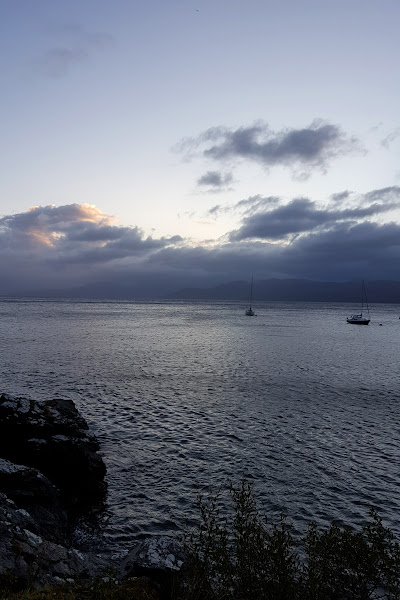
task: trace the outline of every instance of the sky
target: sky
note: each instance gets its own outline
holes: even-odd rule
[[[398,0],[279,0],[67,0],[0,0],[0,69],[2,86],[0,148],[2,171],[0,182],[0,295],[91,285],[131,285],[157,295],[193,285],[203,287],[240,279],[301,278],[326,281],[400,279],[400,71],[398,67],[400,7]]]

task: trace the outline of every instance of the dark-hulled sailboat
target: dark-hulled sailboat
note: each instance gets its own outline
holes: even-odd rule
[[[370,323],[370,319],[368,303],[367,298],[365,285],[363,279],[362,284],[361,312],[359,314],[355,314],[347,318],[347,323],[352,324],[363,325],[367,325]],[[364,304],[365,304],[368,316],[368,317],[363,316]]]
[[[245,315],[248,316],[256,316],[256,315],[252,307],[252,303],[253,287],[253,275],[251,281],[250,295],[250,299],[249,308],[246,310]]]

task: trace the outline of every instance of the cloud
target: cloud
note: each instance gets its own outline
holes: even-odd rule
[[[218,171],[208,171],[197,180],[197,186],[207,186],[215,190],[219,190],[229,185],[233,181],[233,177],[231,173],[222,173]]]
[[[390,203],[395,204],[399,201],[400,193],[400,186],[391,186],[389,187],[382,188],[365,193],[364,195],[360,197],[361,201],[363,199],[365,203],[375,202]]]
[[[79,26],[74,24],[65,24],[49,27],[47,32],[57,36],[57,45],[51,47],[46,50],[40,58],[39,63],[40,69],[45,76],[52,78],[60,78],[66,76],[75,66],[88,60],[91,55],[102,51],[114,43],[113,37],[109,33],[95,32],[88,32]]]
[[[137,227],[124,227],[116,226],[114,217],[106,214],[93,205],[85,204],[72,204],[58,207],[54,206],[32,207],[28,212],[2,217],[0,221],[0,250],[2,257],[2,264],[0,274],[7,281],[18,279],[18,286],[30,287],[35,284],[39,288],[44,285],[73,285],[85,280],[96,279],[100,273],[105,274],[117,265],[119,269],[125,261],[138,262],[153,252],[172,244],[179,244],[183,239],[179,236],[163,237],[158,239],[147,236]]]
[[[388,149],[389,149],[390,145],[398,138],[400,137],[400,127],[394,129],[388,134],[385,137],[381,142],[382,146],[383,146]]]
[[[8,244],[15,249],[39,248],[55,246],[68,238],[77,229],[82,229],[83,224],[89,228],[90,224],[102,227],[112,224],[117,219],[105,214],[93,205],[85,204],[72,204],[58,207],[50,205],[44,207],[34,206],[27,212],[4,217],[0,219],[0,244]]]
[[[400,226],[395,223],[382,224],[366,222],[358,224],[341,223],[328,231],[316,232],[298,239],[283,249],[279,256],[275,257],[275,267],[290,276],[303,277],[317,280],[346,281],[362,274],[369,279],[386,279],[399,280],[397,263],[400,259]]]
[[[345,191],[337,193],[332,194],[331,196],[331,200],[335,203],[339,204],[346,200],[350,197],[351,193],[350,191],[346,190]]]
[[[215,217],[220,214],[225,214],[230,213],[234,214],[249,215],[253,214],[259,211],[266,210],[279,204],[280,202],[280,198],[276,196],[263,197],[260,195],[256,195],[239,201],[234,204],[222,205],[216,205],[208,210],[208,214]]]
[[[280,131],[272,131],[267,124],[261,121],[251,126],[232,129],[225,127],[212,127],[195,138],[185,138],[174,148],[189,159],[199,154],[206,158],[216,162],[222,161],[243,160],[256,162],[267,168],[279,165],[291,168],[296,176],[307,177],[311,169],[318,168],[325,172],[330,162],[335,158],[354,151],[360,151],[360,143],[356,138],[347,136],[338,126],[315,119],[309,126],[301,129],[284,129]]]
[[[216,216],[220,213],[224,211],[224,208],[220,205],[216,205],[209,209],[208,214],[211,216]]]
[[[298,234],[309,233],[317,229],[323,228],[328,229],[337,223],[345,221],[353,223],[369,217],[373,217],[400,207],[400,187],[394,186],[370,192],[358,198],[358,205],[339,209],[335,203],[334,208],[319,208],[316,203],[306,198],[295,198],[286,204],[275,207],[270,205],[270,200],[266,198],[266,204],[260,198],[255,208],[250,215],[243,218],[241,227],[237,230],[230,233],[230,240],[235,241],[253,238],[277,240],[281,240],[292,234]],[[341,201],[348,197],[347,193],[341,197]],[[250,205],[254,207],[254,199]]]
[[[260,195],[256,195],[240,201],[231,207],[235,211],[239,210],[244,212],[244,214],[252,214],[258,211],[272,208],[279,204],[280,200],[278,196],[272,196],[264,197]]]
[[[225,238],[204,244],[195,244],[176,235],[159,238],[147,235],[137,226],[118,226],[114,217],[89,204],[34,207],[29,211],[0,218],[0,276],[3,294],[38,292],[50,289],[66,290],[88,285],[103,296],[112,295],[161,296],[184,287],[204,287],[246,278],[253,272],[259,278],[284,277],[345,281],[361,274],[367,279],[398,279],[400,259],[400,224],[376,222],[372,219],[382,220],[391,208],[399,206],[400,188],[388,187],[359,196],[350,195],[343,198],[343,205],[332,202],[323,207],[307,198],[295,198],[285,204],[277,197],[252,196],[226,208],[238,212],[242,219],[241,226]],[[221,207],[215,206],[216,215]]]
[[[394,223],[382,224],[368,222],[357,224],[347,222],[337,224],[329,230],[317,231],[308,235],[296,237],[286,244],[256,241],[229,242],[209,249],[199,247],[191,248],[186,246],[165,248],[151,257],[152,267],[162,273],[164,269],[173,269],[169,276],[172,282],[177,275],[186,274],[187,278],[182,287],[193,285],[214,285],[230,281],[248,279],[249,273],[255,273],[259,279],[272,277],[285,278],[302,278],[325,281],[348,281],[360,276],[370,279],[399,280],[400,248],[400,226]]]

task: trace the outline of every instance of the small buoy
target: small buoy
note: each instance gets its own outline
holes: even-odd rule
[[[381,322],[379,326],[382,326],[382,324]]]

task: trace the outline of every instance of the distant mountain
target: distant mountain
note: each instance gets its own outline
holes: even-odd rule
[[[250,281],[234,281],[211,287],[188,287],[180,289],[176,283],[149,277],[145,280],[120,282],[106,282],[89,283],[84,286],[73,288],[53,290],[40,290],[12,295],[28,297],[57,298],[101,300],[124,300],[133,301],[173,299],[180,300],[227,300],[248,302],[250,293]],[[291,301],[314,302],[361,302],[361,281],[341,282],[323,282],[300,279],[276,279],[260,280],[254,279],[253,301]],[[400,303],[400,281],[383,281],[366,281],[368,299],[369,303]]]
[[[361,302],[361,282],[321,282],[298,279],[271,279],[254,281],[253,296],[253,301],[261,300],[270,301],[351,302]],[[245,301],[249,299],[250,283],[243,281],[236,281],[209,288],[185,288],[169,295],[170,299],[236,300]],[[366,283],[369,303],[400,303],[400,281],[370,281]]]

